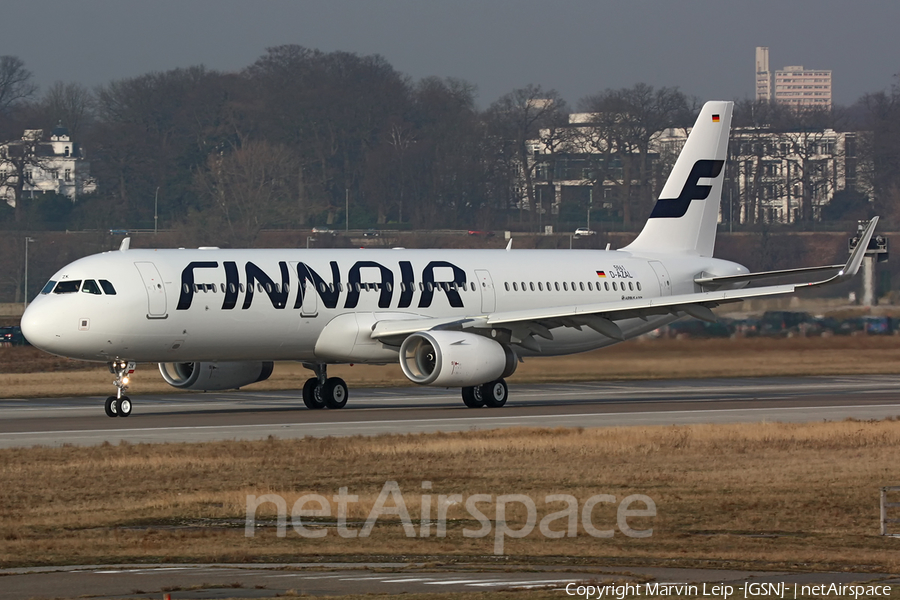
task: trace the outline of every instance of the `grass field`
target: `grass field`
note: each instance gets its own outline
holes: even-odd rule
[[[900,374],[900,336],[838,336],[802,338],[684,339],[635,340],[597,351],[573,356],[529,359],[520,365],[510,382],[584,381],[626,379],[650,379],[768,376],[790,376],[848,374]],[[31,347],[7,347],[0,350],[0,394],[5,397],[31,397],[89,395],[107,395],[113,392],[112,378],[105,366],[54,357]],[[396,365],[376,366],[332,366],[328,373],[344,378],[351,387],[411,385]],[[299,363],[278,363],[272,378],[246,389],[298,389],[311,374]],[[176,391],[164,383],[154,364],[140,365],[133,379],[131,394],[152,393],[170,393]]]
[[[717,568],[900,571],[898,540],[879,536],[879,487],[900,484],[900,421],[829,423],[537,430],[523,429],[445,434],[181,444],[12,449],[0,451],[0,566],[191,561],[229,562],[382,559],[433,562],[472,560],[492,564],[532,560],[564,564],[701,566]],[[245,537],[247,495],[280,494],[289,508],[303,494],[320,494],[330,501],[344,487],[359,500],[348,504],[348,529],[359,531],[387,481],[396,481],[404,497],[416,535],[422,536],[423,496],[461,494],[461,503],[448,507],[445,538],[437,537],[434,509],[427,537],[408,537],[397,516],[381,516],[368,537],[341,537],[335,527],[337,504],[332,515],[313,519],[325,538],[306,538],[289,526],[284,537],[276,536],[274,504],[261,505],[254,537]],[[616,529],[613,538],[591,537],[579,516],[574,537],[548,538],[537,527],[523,539],[504,538],[506,558],[495,556],[496,525],[486,537],[465,537],[463,529],[476,530],[481,526],[462,504],[474,494],[489,494],[490,501],[478,506],[493,522],[499,495],[522,494],[534,499],[538,521],[566,506],[546,501],[549,494],[572,494],[580,507],[597,493],[615,496],[615,503],[598,503],[591,515],[595,527]],[[645,494],[657,504],[656,517],[631,517],[626,523],[635,530],[653,528],[650,538],[626,537],[617,527],[616,503],[631,494]],[[511,530],[525,526],[527,515],[524,504],[508,503],[506,519]],[[565,532],[570,523],[565,519],[551,522],[549,531]]]

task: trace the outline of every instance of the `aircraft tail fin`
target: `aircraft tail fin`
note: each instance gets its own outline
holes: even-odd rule
[[[724,167],[734,102],[713,101],[705,103],[647,222],[638,237],[622,250],[712,256],[724,176]]]

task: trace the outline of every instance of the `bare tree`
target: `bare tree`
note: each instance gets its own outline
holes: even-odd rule
[[[539,139],[541,128],[557,129],[566,124],[568,111],[564,101],[555,90],[544,90],[538,85],[529,85],[524,88],[517,89],[503,96],[488,108],[486,116],[495,134],[495,143],[509,144],[509,152],[499,152],[518,162],[524,181],[525,204],[530,210],[533,225],[536,215],[543,211],[543,206],[538,206],[535,191],[535,171],[545,165],[542,161],[533,161],[529,151],[528,141]]]
[[[94,102],[93,94],[85,87],[76,83],[70,83],[56,82],[45,92],[37,104],[36,109],[48,125],[55,125],[59,122],[68,129],[72,138],[77,139],[93,116]]]
[[[6,200],[15,206],[15,218],[17,225],[24,226],[26,219],[26,195],[24,191],[25,185],[34,181],[34,172],[44,168],[46,160],[40,137],[41,130],[30,130],[19,140],[7,143],[0,148],[0,187],[4,187],[12,196]]]
[[[220,223],[225,231],[218,234],[234,247],[253,246],[262,228],[290,223],[295,219],[297,210],[296,194],[297,188],[296,178],[298,170],[296,156],[284,146],[267,142],[249,142],[224,154],[214,154],[209,157],[207,168],[197,175],[198,188],[218,218],[210,221],[209,225],[216,228]]]
[[[15,106],[32,97],[37,90],[37,86],[31,81],[32,73],[26,69],[22,60],[15,56],[0,56],[0,115],[6,116]]]
[[[593,179],[600,185],[609,183],[617,188],[624,224],[630,224],[637,216],[636,211],[649,213],[656,192],[655,177],[651,156],[651,147],[656,136],[666,128],[687,127],[694,113],[685,95],[676,88],[661,88],[657,90],[647,84],[638,84],[631,88],[605,91],[581,100],[582,109],[592,114],[588,127],[588,143],[599,154]]]

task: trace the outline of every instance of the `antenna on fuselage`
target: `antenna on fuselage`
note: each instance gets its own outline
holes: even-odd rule
[[[125,237],[122,241],[118,250],[123,252],[129,250],[130,246],[130,237]]]

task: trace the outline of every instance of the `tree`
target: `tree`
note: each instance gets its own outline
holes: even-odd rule
[[[623,222],[629,225],[636,217],[643,218],[651,209],[659,186],[651,155],[652,142],[664,129],[689,126],[696,112],[685,95],[676,88],[661,88],[656,90],[651,86],[640,83],[631,88],[605,91],[581,100],[581,109],[592,114],[589,124],[589,143],[600,156],[594,178],[601,186],[608,181],[618,186]]]
[[[49,128],[61,124],[67,128],[72,139],[80,141],[80,137],[93,118],[94,104],[93,94],[85,87],[76,83],[70,83],[56,82],[46,91],[32,109],[34,120]]]
[[[22,60],[15,56],[0,56],[0,116],[8,118],[12,110],[26,100],[32,97],[37,90],[37,86],[31,81],[32,73],[26,69]]]
[[[206,169],[197,175],[196,182],[201,194],[215,217],[206,224],[216,230],[220,224],[224,229],[216,234],[232,247],[253,247],[261,229],[266,227],[281,226],[294,222],[297,213],[296,192],[297,161],[295,154],[283,145],[251,141],[221,154],[210,154]]]
[[[560,129],[567,123],[568,113],[566,103],[555,90],[544,90],[540,85],[529,85],[504,95],[490,106],[485,117],[492,135],[498,157],[505,162],[504,170],[509,173],[515,173],[520,167],[524,185],[524,202],[520,201],[520,208],[527,208],[530,212],[532,225],[536,225],[537,215],[544,213],[543,204],[545,199],[541,196],[539,206],[535,188],[535,173],[544,163],[539,160],[532,160],[534,153],[529,151],[529,141],[539,138],[542,129]]]
[[[21,140],[9,142],[0,148],[0,187],[5,187],[13,196],[6,201],[11,201],[15,209],[15,219],[17,226],[22,227],[26,225],[27,210],[26,206],[27,202],[24,188],[26,184],[32,182],[32,171],[41,169],[45,166],[46,160],[41,143],[40,130],[28,130]]]

